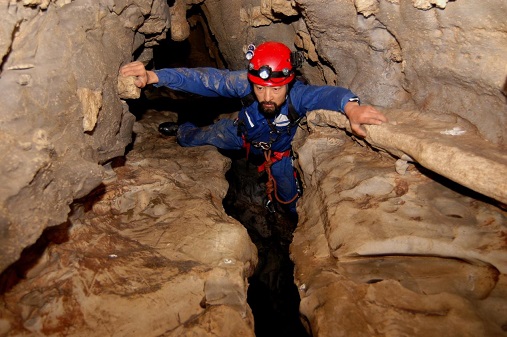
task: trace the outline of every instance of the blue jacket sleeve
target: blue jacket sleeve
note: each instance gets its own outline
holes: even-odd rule
[[[174,90],[182,91],[208,97],[220,97],[239,98],[248,95],[251,91],[251,87],[247,77],[246,71],[233,71],[210,68],[169,68],[153,71],[157,74],[159,81],[155,86],[157,87],[164,86]]]
[[[291,102],[300,115],[306,114],[307,112],[318,109],[323,109],[337,111],[344,113],[344,107],[349,101],[349,99],[357,97],[353,92],[343,87],[331,86],[327,85],[323,86],[305,85],[296,81],[290,93]]]

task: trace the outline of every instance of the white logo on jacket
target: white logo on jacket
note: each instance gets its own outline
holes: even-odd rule
[[[275,118],[275,119],[273,122],[274,125],[278,127],[282,127],[287,126],[290,124],[290,121],[286,115],[280,114]],[[254,123],[253,123],[252,119],[249,114],[245,111],[245,114],[249,123],[250,127],[254,127]]]
[[[278,127],[281,127],[289,125],[290,121],[286,115],[280,114],[275,118],[275,119],[273,124]]]

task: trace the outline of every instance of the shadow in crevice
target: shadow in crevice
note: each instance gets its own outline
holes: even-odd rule
[[[454,192],[461,195],[469,197],[474,200],[480,201],[486,203],[503,210],[507,210],[507,205],[500,202],[490,197],[484,195],[460,184],[454,181],[424,167],[416,163],[417,169],[425,176],[441,185]]]
[[[239,99],[216,97],[205,97],[173,91],[165,88],[159,88],[155,89],[148,89],[144,90],[140,98],[135,100],[126,100],[130,111],[139,121],[148,110],[165,111],[170,111],[178,114],[178,124],[182,124],[186,122],[190,122],[195,125],[201,127],[212,124],[220,115],[233,113],[241,110],[241,103]]]
[[[0,295],[4,294],[13,288],[18,283],[26,278],[29,271],[37,264],[47,248],[52,244],[60,244],[69,241],[69,230],[71,226],[70,220],[64,223],[59,225],[46,228],[34,244],[25,248],[20,255],[19,259],[4,270],[0,275]]]
[[[257,248],[259,261],[254,273],[249,279],[249,284],[247,301],[254,315],[256,337],[305,337],[309,336],[302,323],[299,311],[300,300],[298,291],[293,279],[294,267],[289,254],[289,247],[292,240],[292,235],[297,225],[297,220],[288,216],[278,207],[276,213],[269,213],[263,206],[264,187],[262,176],[257,171],[256,167],[250,164],[243,158],[233,158],[231,168],[227,174],[227,178],[229,182],[229,191],[223,202],[225,211],[244,225]]]
[[[503,86],[502,90],[501,90],[504,95],[506,99],[506,104],[507,102],[507,77]]]

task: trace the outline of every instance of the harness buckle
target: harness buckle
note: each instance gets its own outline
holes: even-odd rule
[[[271,148],[271,144],[270,143],[262,142],[251,142],[251,143],[254,147],[259,148],[266,151],[270,149]]]

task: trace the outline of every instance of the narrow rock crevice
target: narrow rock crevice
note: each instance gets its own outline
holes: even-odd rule
[[[286,336],[303,337],[308,336],[299,314],[299,295],[293,279],[294,266],[289,255],[289,247],[292,240],[292,234],[297,224],[294,219],[290,219],[279,207],[275,213],[269,213],[263,206],[264,197],[263,176],[257,172],[256,167],[243,158],[235,158],[227,175],[230,187],[228,193],[224,200],[224,207],[227,213],[243,224],[247,229],[251,239],[257,247],[259,262],[254,274],[249,278],[248,301],[254,315],[256,336]]]

